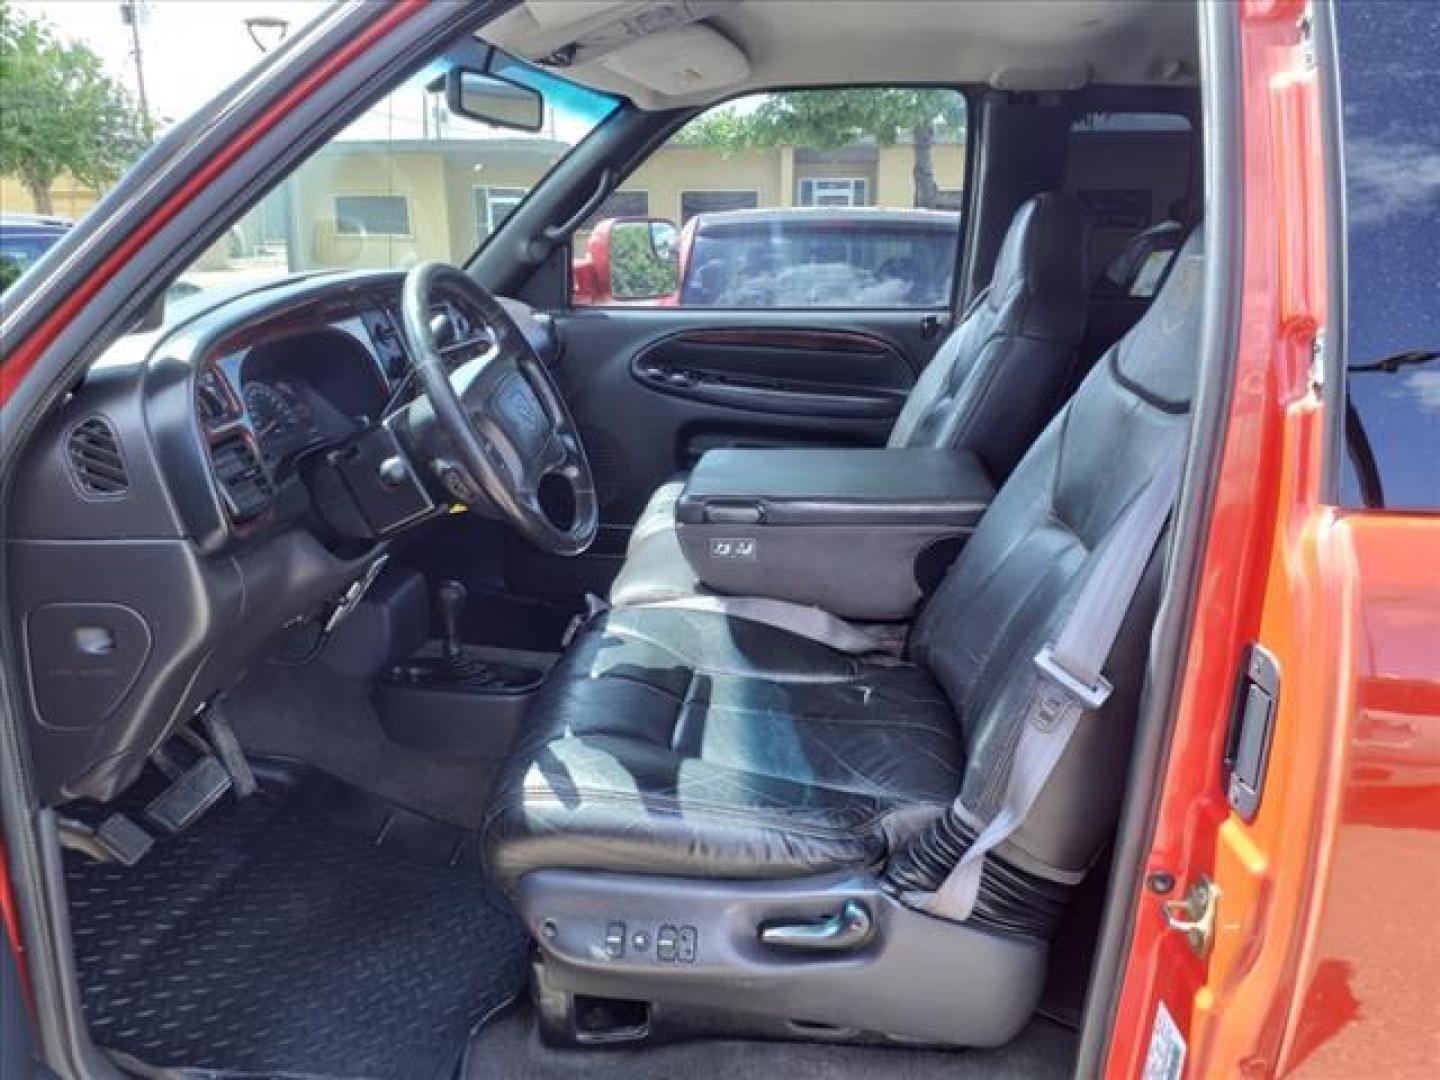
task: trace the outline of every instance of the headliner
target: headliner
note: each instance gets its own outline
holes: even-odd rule
[[[1192,0],[808,0],[527,0],[485,27],[484,38],[515,54],[535,61],[574,48],[573,62],[563,73],[574,81],[625,96],[644,109],[664,109],[703,105],[744,92],[785,87],[879,83],[987,84],[1014,90],[1060,90],[1083,85],[1194,86],[1198,69],[1197,18]]]

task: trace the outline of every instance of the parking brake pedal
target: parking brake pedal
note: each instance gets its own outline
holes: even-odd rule
[[[201,724],[216,755],[233,782],[236,797],[242,799],[254,794],[258,787],[254,774],[245,757],[239,742],[219,702],[204,711],[200,719]]]
[[[200,757],[145,808],[144,815],[150,822],[172,834],[180,832],[192,824],[222,797],[234,784],[230,773],[216,756],[207,754]]]
[[[116,863],[129,867],[137,864],[154,847],[154,838],[140,826],[123,813],[115,812],[95,827],[72,819],[60,819],[59,824],[59,835],[62,846],[82,853],[99,862]]]

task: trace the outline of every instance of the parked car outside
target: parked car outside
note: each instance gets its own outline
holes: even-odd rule
[[[611,218],[597,224],[587,242],[585,255],[576,260],[572,281],[576,303],[725,308],[864,308],[945,306],[949,302],[962,223],[959,212],[913,209],[808,207],[741,210],[696,214],[679,230],[669,220],[653,218]]]
[[[71,228],[73,222],[57,216],[7,212],[0,215],[0,294],[26,271]]]

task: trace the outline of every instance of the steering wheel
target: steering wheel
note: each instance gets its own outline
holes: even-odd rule
[[[452,496],[465,496],[478,489],[538,548],[559,555],[578,555],[592,543],[598,527],[597,499],[591,468],[573,421],[552,376],[510,314],[492,294],[459,269],[439,262],[424,262],[409,270],[403,286],[403,321],[412,364],[439,427],[457,461],[440,460],[433,463],[441,483]],[[465,358],[464,353],[477,351],[476,340],[455,341],[450,318],[435,311],[443,299],[467,314],[488,332],[493,346],[478,356]]]

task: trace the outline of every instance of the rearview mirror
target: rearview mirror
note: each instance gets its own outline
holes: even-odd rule
[[[452,113],[496,126],[530,132],[540,131],[544,123],[544,98],[538,90],[496,75],[482,73],[469,68],[455,67],[446,74],[446,101]]]

